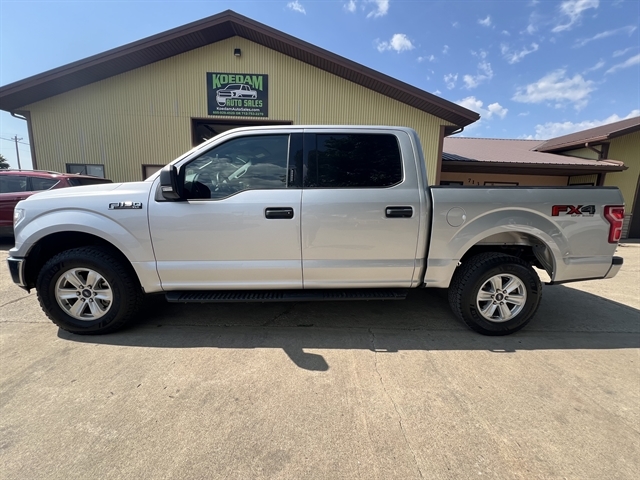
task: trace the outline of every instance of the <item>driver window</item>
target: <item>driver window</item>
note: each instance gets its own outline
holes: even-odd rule
[[[185,166],[184,189],[187,198],[196,199],[210,198],[215,199],[224,198],[244,190],[255,189],[270,189],[287,188],[287,164],[289,145],[289,134],[285,135],[266,135],[238,138],[231,140],[208,151]]]

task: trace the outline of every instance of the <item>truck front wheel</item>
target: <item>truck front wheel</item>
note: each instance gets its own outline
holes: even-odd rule
[[[505,335],[513,333],[523,328],[535,314],[540,303],[542,286],[538,275],[528,263],[514,256],[491,252],[474,256],[464,262],[455,273],[449,288],[449,302],[454,313],[470,328],[484,335]]]
[[[37,295],[41,306],[47,316],[58,326],[67,331],[78,334],[99,334],[112,332],[122,327],[136,313],[142,300],[142,291],[134,272],[114,255],[112,251],[106,248],[93,246],[72,249],[59,253],[48,261],[41,269],[36,282]]]

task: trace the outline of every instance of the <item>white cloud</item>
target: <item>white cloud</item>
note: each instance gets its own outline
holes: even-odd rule
[[[636,56],[631,57],[624,62],[615,65],[604,73],[608,74],[613,73],[619,70],[631,67],[640,64],[640,54],[634,55]]]
[[[638,47],[627,47],[629,48],[614,51],[612,55],[614,58],[617,57],[625,55],[628,52]]]
[[[439,90],[435,90],[433,93],[433,94],[437,95],[441,95],[439,94],[443,93]]]
[[[488,16],[484,19],[478,19],[478,24],[487,27],[491,26],[492,23],[490,15],[486,15]]]
[[[508,112],[508,109],[504,108],[498,103],[493,103],[487,106],[487,109],[482,108],[484,103],[480,100],[473,96],[470,96],[456,102],[459,105],[478,113],[484,118],[490,119],[495,116],[504,119]]]
[[[447,89],[454,89],[458,78],[458,73],[454,74],[450,73],[451,74],[444,75],[444,79]]]
[[[593,66],[583,71],[583,74],[589,73],[600,69],[604,66],[606,62],[602,59],[599,61]]]
[[[574,47],[581,47],[593,41],[598,40],[619,34],[625,34],[630,35],[638,28],[635,26],[626,26],[617,29],[605,31],[597,34],[592,37],[580,40],[575,43]]]
[[[539,45],[532,42],[530,50],[525,47],[520,51],[511,50],[507,44],[501,44],[501,52],[506,61],[510,64],[514,64],[519,62],[526,56],[537,51],[539,49]]]
[[[566,75],[566,69],[559,69],[549,73],[534,83],[530,84],[525,87],[519,87],[512,99],[515,101],[523,103],[533,103],[554,102],[556,107],[561,107],[567,104],[573,104],[576,109],[580,109],[587,105],[590,93],[595,90],[594,81],[586,80],[578,73],[571,78]]]
[[[383,52],[387,50],[393,50],[400,54],[403,51],[411,50],[415,48],[411,41],[407,37],[405,34],[398,33],[393,35],[390,41],[377,42],[377,48],[379,52]]]
[[[304,8],[299,2],[298,0],[294,0],[294,1],[287,3],[287,7],[292,10],[303,14],[306,14],[306,10]]]
[[[432,54],[428,56],[419,56],[416,60],[420,63],[424,61],[434,62],[436,59],[436,57]]]
[[[603,120],[588,120],[576,123],[568,121],[566,122],[548,122],[544,124],[540,124],[536,125],[535,130],[536,130],[535,139],[542,140],[552,138],[603,125],[638,116],[640,116],[640,109],[634,109],[626,117],[621,117],[616,114],[610,116]]]
[[[501,33],[506,36],[510,36],[510,34],[507,30],[503,30]]]
[[[492,115],[498,116],[502,119],[504,119],[508,112],[508,109],[504,108],[500,104],[496,102],[497,103],[489,104],[487,108],[489,112],[488,116],[490,119]]]
[[[458,21],[454,21],[452,24],[452,27],[455,28],[459,27],[459,23]]]
[[[444,45],[442,52],[444,54],[448,54],[449,48],[449,46],[448,45]]]
[[[348,11],[348,12],[353,13],[356,11],[356,1],[354,0],[349,0],[349,2],[348,3],[343,5],[343,8]]]
[[[478,70],[481,72],[476,75],[464,75],[463,80],[465,83],[465,89],[471,89],[476,87],[480,84],[493,78],[493,72],[490,63],[483,60],[478,65]]]
[[[531,113],[528,111],[524,112],[522,112],[517,115],[519,116],[523,116],[521,117],[527,116]]]
[[[376,18],[384,16],[388,13],[389,7],[389,0],[365,0],[369,3],[374,3],[376,8],[367,14],[367,18],[371,17]]]
[[[559,7],[560,13],[565,19],[566,23],[558,25],[552,29],[552,32],[560,32],[566,30],[570,30],[574,25],[580,21],[583,12],[592,8],[598,8],[599,4],[599,0],[566,0],[561,3]]]

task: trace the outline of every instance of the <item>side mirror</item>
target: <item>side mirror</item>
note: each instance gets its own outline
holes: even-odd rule
[[[161,170],[160,177],[161,192],[163,197],[168,200],[178,200],[182,197],[180,188],[179,187],[179,181],[177,169],[174,165],[167,165]]]

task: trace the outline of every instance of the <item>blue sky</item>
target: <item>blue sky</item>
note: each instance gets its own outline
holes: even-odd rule
[[[466,129],[464,135],[499,138],[549,138],[640,114],[640,0],[604,0],[402,1],[398,0],[280,1],[72,1],[0,1],[0,86],[229,9],[481,113],[482,119]],[[26,124],[3,111],[0,115],[0,138],[24,137],[19,147],[23,168],[30,165]],[[16,167],[14,143],[0,139],[0,152]]]

